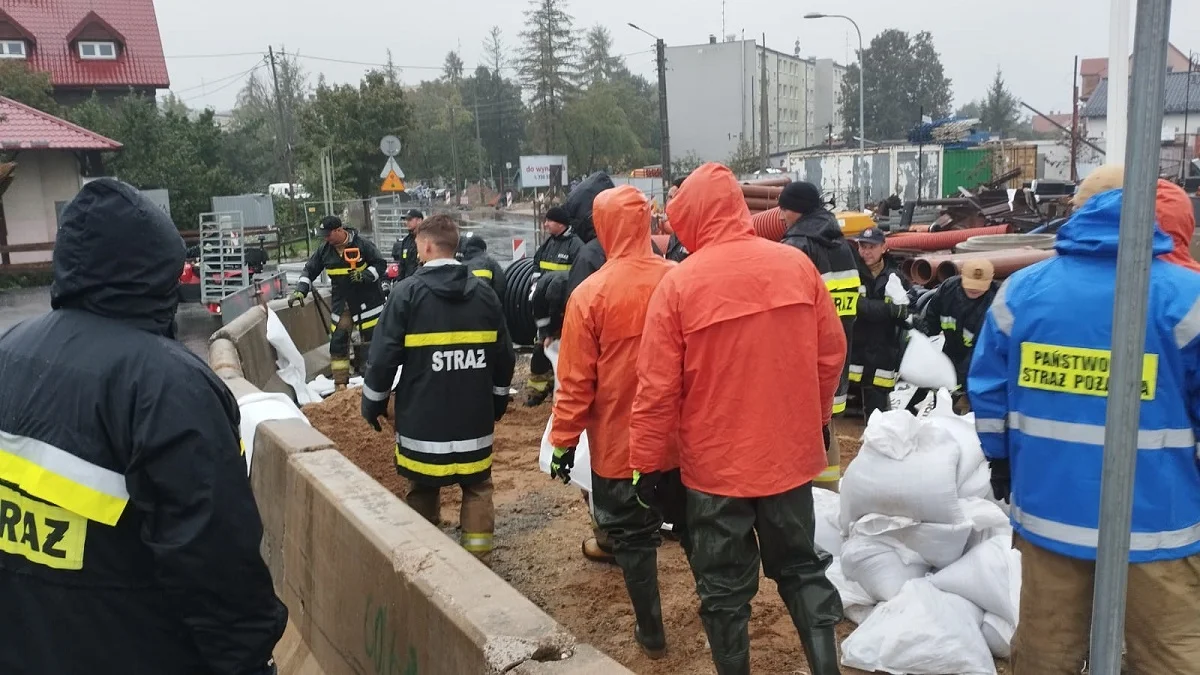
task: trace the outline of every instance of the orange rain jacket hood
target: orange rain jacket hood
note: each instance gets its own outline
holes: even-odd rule
[[[692,173],[668,208],[669,220],[692,256],[668,272],[651,299],[638,362],[638,385],[630,427],[631,462],[642,473],[672,468],[667,441],[678,430],[681,439],[679,461],[684,485],[694,490],[727,497],[757,497],[779,494],[811,481],[827,467],[821,427],[828,421],[846,354],[846,340],[831,297],[813,263],[800,250],[756,237],[737,180],[726,166],[709,163]]]
[[[1200,273],[1200,264],[1191,255],[1190,248],[1196,225],[1194,211],[1190,198],[1184,189],[1168,181],[1160,179],[1157,185],[1156,210],[1156,219],[1163,232],[1170,236],[1175,246],[1172,252],[1160,256],[1161,259]]]
[[[599,270],[582,282],[570,297],[565,315],[558,369],[560,388],[556,393],[550,442],[557,447],[576,447],[582,431],[587,430],[592,469],[599,476],[610,479],[631,479],[629,423],[637,382],[636,366],[646,314],[652,293],[673,264],[652,254],[650,234],[650,206],[638,188],[622,186],[599,193],[593,203],[593,220],[598,238],[608,260]],[[675,455],[674,444],[668,454]]]

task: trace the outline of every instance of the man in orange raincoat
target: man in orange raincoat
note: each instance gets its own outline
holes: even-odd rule
[[[594,200],[593,216],[597,237],[607,256],[607,263],[580,284],[569,300],[564,321],[558,369],[560,387],[556,395],[550,441],[556,447],[551,474],[568,481],[580,435],[586,430],[591,455],[593,512],[599,529],[609,535],[633,605],[636,621],[634,637],[649,658],[662,658],[666,646],[657,576],[657,550],[663,518],[658,512],[639,506],[629,459],[629,420],[637,385],[636,363],[650,295],[673,265],[652,253],[650,234],[650,206],[638,188],[622,186],[599,193]]]
[[[843,616],[840,597],[824,573],[831,557],[815,546],[812,482],[827,467],[823,430],[829,421],[846,354],[846,338],[832,298],[814,264],[799,250],[757,237],[735,176],[725,166],[709,163],[692,173],[668,208],[669,219],[691,256],[665,276],[652,296],[638,358],[638,386],[630,425],[631,464],[640,472],[639,494],[645,494],[675,462],[667,450],[671,434],[680,434],[679,465],[687,494],[686,523],[702,618],[718,675],[742,675],[750,672],[749,633],[750,602],[758,590],[760,560],[764,574],[775,581],[797,629],[813,675],[839,673],[834,628]]]

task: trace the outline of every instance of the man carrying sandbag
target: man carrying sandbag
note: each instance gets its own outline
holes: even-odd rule
[[[824,573],[831,557],[816,548],[812,483],[826,467],[826,430],[846,356],[846,340],[834,303],[815,265],[798,250],[756,237],[735,177],[726,167],[711,162],[694,171],[668,206],[670,220],[690,254],[687,262],[671,269],[652,294],[638,360],[639,385],[630,422],[631,461],[643,502],[658,499],[655,489],[675,462],[669,450],[672,435],[680,434],[679,466],[687,492],[686,525],[694,546],[690,558],[701,602],[701,615],[718,675],[750,673],[749,633],[750,601],[758,593],[759,567],[775,581],[797,629],[814,675],[838,673],[835,627],[842,617],[841,599]]]
[[[1013,662],[1015,674],[1057,675],[1080,672],[1088,653],[1099,523],[1101,480],[1122,190],[1116,188],[1093,195],[1057,233],[1057,257],[1018,272],[1000,288],[979,337],[967,385],[980,439],[991,467],[994,496],[1010,502],[1017,547],[1022,553],[1022,588]],[[1129,673],[1164,675],[1196,673],[1200,658],[1200,474],[1195,442],[1200,422],[1200,274],[1158,258],[1151,265],[1128,575],[1126,633]],[[1172,240],[1156,226],[1152,250],[1157,257],[1172,251]],[[1176,208],[1191,208],[1184,200]]]
[[[930,336],[934,336],[940,333],[944,335],[943,353],[954,363],[959,388],[955,393],[956,403],[966,390],[966,384],[978,333],[981,329],[987,311],[996,296],[999,286],[994,280],[994,265],[986,259],[969,259],[962,264],[960,276],[949,278],[939,286],[927,303],[923,312],[915,323],[919,330]]]
[[[911,285],[904,276],[895,260],[888,253],[886,237],[880,229],[873,227],[862,231],[854,240],[858,248],[859,275],[862,281],[852,344],[849,376],[850,386],[859,386],[861,393],[860,401],[864,420],[868,420],[875,410],[889,410],[889,396],[895,385],[903,348],[908,305],[894,303],[885,290],[890,279],[894,274],[906,291]]]
[[[550,473],[569,482],[577,444],[586,430],[591,461],[594,514],[599,529],[610,539],[634,609],[636,624],[633,636],[650,659],[663,658],[666,646],[657,576],[657,548],[661,542],[662,513],[639,506],[629,459],[629,419],[638,382],[636,369],[641,335],[651,295],[672,264],[650,252],[649,204],[640,191],[632,186],[620,186],[597,195],[593,211],[597,237],[608,259],[601,269],[581,283],[568,302],[557,371],[560,387],[556,396],[550,440],[555,447]],[[677,469],[670,480],[678,482]]]

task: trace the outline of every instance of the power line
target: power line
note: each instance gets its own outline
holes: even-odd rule
[[[239,72],[189,87],[181,89],[171,89],[170,91],[176,95],[220,84],[232,79],[235,80],[241,77],[246,76],[253,72],[263,65],[264,61],[260,60],[256,65],[247,70]]]
[[[267,64],[261,63],[250,69],[228,80],[229,81],[215,89],[204,91],[200,93],[180,100],[185,103],[188,101],[217,93],[243,81],[241,78],[249,76],[261,69]]]
[[[378,63],[323,57],[297,53],[287,53],[280,50],[279,54],[303,59],[363,66],[382,68],[409,69],[438,70],[437,71],[443,70],[443,66],[421,66],[394,64]]]
[[[250,56],[261,56],[262,52],[241,52],[237,53],[211,54],[179,55],[168,55],[164,57],[167,59],[196,59],[219,58],[239,57]]]

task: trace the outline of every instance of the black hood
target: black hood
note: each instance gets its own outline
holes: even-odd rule
[[[464,235],[460,240],[458,252],[464,260],[471,259],[486,252],[488,249],[486,241],[482,237],[475,235],[468,236]]]
[[[473,278],[465,265],[461,264],[422,266],[415,274],[434,294],[442,298],[453,301],[461,301],[469,297],[473,290],[468,288],[468,283]]]
[[[51,291],[51,304],[54,309],[76,309],[125,322],[138,328],[173,337],[179,281],[185,258],[185,245],[170,217],[132,186],[107,178],[89,182],[63,210],[53,253],[54,280]]]
[[[784,235],[786,236],[804,236],[831,248],[840,246],[844,238],[839,222],[833,213],[825,209],[819,209],[802,217],[793,224]]]

